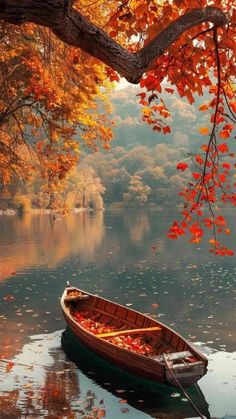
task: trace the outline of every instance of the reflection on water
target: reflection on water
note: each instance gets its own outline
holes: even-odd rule
[[[195,412],[186,400],[173,388],[160,385],[151,386],[149,382],[141,381],[128,374],[122,372],[87,350],[77,342],[70,332],[66,331],[62,335],[62,351],[60,345],[60,333],[45,335],[33,336],[31,342],[24,346],[22,353],[14,359],[15,364],[8,374],[8,383],[2,382],[3,395],[0,399],[1,412],[10,417],[20,417],[24,415],[40,417],[63,417],[63,412],[66,417],[80,417],[93,413],[98,415],[88,417],[102,417],[105,412],[108,418],[120,418],[125,413],[134,418],[149,416],[156,418],[162,418],[177,419],[195,416]],[[205,416],[209,418],[208,405],[199,387],[194,385],[189,391],[194,402]],[[0,361],[0,366],[4,377],[4,367]],[[16,389],[9,391],[13,382]],[[8,405],[5,400],[11,401]]]
[[[62,260],[75,255],[80,254],[85,262],[94,258],[94,254],[96,247],[100,245],[104,235],[103,212],[101,211],[94,217],[89,217],[87,213],[82,213],[75,216],[71,215],[66,218],[59,218],[54,221],[49,215],[38,216],[25,213],[23,217],[0,217],[1,244],[0,245],[0,280],[3,280],[15,273],[30,267],[44,265],[53,267]]]
[[[137,419],[147,417],[173,419],[193,418],[197,416],[185,397],[177,389],[158,384],[151,384],[147,381],[140,380],[128,374],[109,364],[79,344],[70,331],[66,331],[32,336],[29,343],[23,346],[21,353],[13,359],[14,364],[9,372],[5,372],[7,364],[0,361],[0,386],[2,392],[0,396],[0,418],[9,418],[33,417],[42,418],[99,418],[103,417],[119,419],[123,417],[124,413],[130,418]],[[236,353],[217,352],[203,347],[201,348],[209,357],[209,373],[200,380],[200,386],[195,385],[187,390],[196,406],[206,418],[226,418],[235,419],[234,413],[236,405],[233,395],[235,391],[236,379],[236,373],[233,365],[236,361]],[[230,416],[225,416],[226,410]]]
[[[127,404],[152,416],[156,417],[179,418],[189,417],[194,416],[195,412],[189,403],[186,403],[186,399],[180,394],[174,388],[159,384],[154,384],[146,380],[142,380],[129,374],[124,372],[102,359],[79,343],[70,330],[67,328],[62,335],[62,347],[68,358],[76,363],[81,371],[87,375],[92,374],[92,380],[101,387],[106,389],[117,397],[120,393],[127,400]],[[199,387],[195,385],[188,391],[191,396],[191,398],[198,407],[202,414],[209,418],[208,405]]]
[[[207,417],[207,402],[211,416],[222,418],[227,414],[236,417],[236,402],[234,397],[236,386],[235,348],[236,336],[235,324],[236,318],[236,258],[215,258],[203,247],[191,248],[186,240],[175,244],[165,238],[169,223],[175,217],[171,214],[137,212],[103,213],[93,214],[79,213],[53,222],[49,216],[0,217],[1,240],[0,245],[0,326],[1,359],[14,359],[24,364],[39,364],[30,369],[26,366],[17,365],[6,373],[6,362],[0,361],[2,374],[0,386],[1,390],[0,411],[11,410],[15,414],[6,417],[24,417],[26,411],[37,417],[63,417],[62,410],[68,413],[68,417],[83,417],[81,412],[102,415],[105,408],[108,419],[125,415],[130,418],[159,417],[189,417],[194,416],[182,396],[173,397],[166,388],[153,398],[137,387],[126,390],[120,381],[112,381],[107,368],[102,372],[97,368],[90,371],[79,364],[79,369],[67,359],[60,346],[60,333],[54,332],[65,327],[58,301],[67,280],[85,290],[128,305],[143,312],[156,316],[190,340],[213,349],[210,372],[199,382],[205,396],[196,397]],[[68,344],[65,353],[72,358]],[[153,308],[153,303],[159,304],[158,310]],[[125,390],[124,394],[115,392],[119,389]],[[110,384],[104,387],[105,381]],[[128,401],[119,403],[123,399]]]

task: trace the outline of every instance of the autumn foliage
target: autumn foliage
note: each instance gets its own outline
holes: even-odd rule
[[[144,338],[138,335],[138,332],[137,335],[123,335],[110,337],[105,339],[110,343],[124,349],[140,354],[148,356],[155,355],[155,349],[150,345],[146,342]],[[118,329],[113,326],[108,326],[107,324],[99,322],[95,320],[96,314],[95,315],[88,312],[78,311],[73,314],[73,316],[76,322],[91,333],[95,335],[99,334],[112,332],[118,330]]]
[[[101,147],[108,148],[113,135],[111,129],[112,123],[109,119],[109,103],[104,93],[100,91],[101,86],[106,87],[106,72],[103,65],[98,63],[92,64],[92,58],[77,49],[65,45],[61,42],[47,30],[30,24],[19,27],[4,23],[1,27],[0,60],[0,174],[0,182],[3,195],[8,196],[12,191],[12,185],[31,180],[32,174],[36,172],[38,177],[42,180],[44,189],[51,196],[59,189],[70,171],[78,162],[81,147],[86,146],[95,150]]]
[[[138,94],[138,99],[143,108],[143,119],[152,126],[153,130],[164,134],[171,133],[171,128],[167,122],[170,113],[162,97],[162,93],[166,92],[170,94],[176,92],[182,97],[186,97],[190,104],[194,103],[196,94],[210,98],[200,106],[199,110],[208,114],[209,120],[206,125],[200,128],[199,133],[205,140],[198,154],[191,155],[177,165],[177,170],[191,172],[192,179],[184,190],[180,192],[184,202],[182,212],[183,218],[180,222],[175,221],[169,230],[168,237],[172,239],[176,239],[188,233],[192,243],[200,243],[206,229],[212,231],[212,236],[209,240],[211,247],[210,251],[218,255],[233,255],[233,251],[220,243],[216,236],[222,233],[229,235],[230,231],[223,216],[216,213],[218,205],[224,204],[236,206],[236,184],[232,180],[234,176],[235,166],[234,160],[235,156],[231,149],[234,136],[234,125],[236,121],[235,60],[236,53],[235,34],[236,12],[231,1],[214,1],[214,5],[224,10],[229,17],[228,25],[218,28],[208,23],[196,27],[183,34],[157,61],[153,67],[142,79],[140,85],[145,90]],[[113,21],[112,34],[118,35],[119,30],[128,35],[139,37],[139,42],[131,46],[136,51],[141,45],[146,44],[180,15],[195,7],[205,7],[211,4],[206,1],[187,1],[175,0],[171,6],[168,2],[164,2],[160,5],[155,2],[131,1],[126,2],[118,13],[120,21],[117,27]]]
[[[101,139],[105,148],[109,148],[111,134],[105,114],[101,115],[97,108],[98,85],[103,85],[106,77],[112,81],[119,80],[119,76],[113,69],[120,69],[122,75],[126,70],[119,64],[119,57],[113,57],[109,63],[110,52],[119,49],[113,40],[133,54],[133,62],[138,66],[137,56],[142,58],[143,68],[148,68],[140,82],[142,90],[137,98],[143,107],[142,117],[157,133],[172,134],[168,119],[171,115],[162,97],[163,91],[171,95],[175,92],[193,104],[197,95],[207,97],[200,107],[201,112],[207,112],[206,125],[200,128],[199,135],[205,139],[198,154],[191,154],[177,165],[177,170],[191,174],[191,179],[184,190],[180,192],[183,199],[182,221],[174,222],[168,234],[172,240],[189,233],[191,243],[199,243],[208,228],[213,234],[209,240],[213,253],[221,255],[232,255],[233,251],[220,243],[216,236],[221,233],[230,234],[223,216],[216,213],[217,207],[223,204],[236,206],[236,184],[232,181],[235,167],[232,143],[236,118],[235,63],[236,50],[235,37],[236,11],[231,0],[175,0],[171,2],[151,0],[126,0],[114,1],[102,0],[94,3],[83,1],[68,2],[72,8],[68,9],[73,19],[77,19],[76,11],[98,27],[98,36],[93,38],[101,50],[90,48],[84,39],[72,39],[61,29],[55,29],[49,19],[46,23],[59,37],[90,51],[93,56],[100,57],[109,67],[58,40],[48,30],[30,25],[15,28],[3,24],[1,39],[1,79],[3,84],[1,107],[4,123],[1,133],[1,160],[2,184],[9,182],[9,174],[20,171],[18,162],[27,151],[20,144],[30,145],[35,154],[39,156],[41,174],[48,179],[50,187],[57,184],[74,164],[77,145],[72,141],[79,128],[81,137],[87,145],[97,148],[97,140]],[[162,39],[166,46],[156,57],[148,57],[151,64],[145,65],[146,57],[157,39]],[[186,29],[174,36],[171,30],[173,22],[179,22],[180,16]],[[193,26],[189,21],[195,12],[202,16]],[[128,78],[136,81],[141,78],[142,71],[136,76]],[[7,14],[5,19],[14,23],[19,23]],[[93,25],[87,35],[97,33]],[[172,40],[168,45],[164,42],[169,35]],[[10,117],[12,122],[10,132],[7,125]],[[207,21],[207,14],[216,16]],[[83,23],[85,29],[89,28],[89,23]],[[218,12],[222,19],[216,18]]]

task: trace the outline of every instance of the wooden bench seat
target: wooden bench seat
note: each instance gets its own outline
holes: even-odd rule
[[[181,359],[185,359],[183,358],[194,356],[191,352],[187,351],[184,351],[180,352],[166,353],[165,355],[168,361],[171,361]],[[164,358],[163,354],[159,355],[155,355],[150,357],[151,359],[162,362],[163,360],[164,362]]]

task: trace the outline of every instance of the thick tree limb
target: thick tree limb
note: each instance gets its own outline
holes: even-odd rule
[[[0,19],[18,25],[27,22],[35,23],[49,28],[63,41],[67,44],[79,47],[91,55],[97,58],[115,70],[122,76],[132,83],[138,83],[143,75],[153,64],[158,57],[162,55],[164,51],[186,31],[191,28],[205,22],[210,22],[217,26],[222,26],[227,23],[227,18],[223,11],[214,7],[208,7],[204,9],[194,9],[182,16],[172,23],[137,53],[132,53],[118,44],[102,30],[88,20],[71,6],[73,2],[68,0],[0,0]]]

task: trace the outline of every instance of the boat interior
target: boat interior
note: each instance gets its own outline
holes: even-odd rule
[[[193,363],[201,359],[192,349],[184,339],[169,328],[146,316],[133,310],[101,298],[89,294],[88,298],[65,303],[71,316],[80,324],[82,318],[88,319],[97,327],[96,336],[109,342],[114,343],[114,338],[128,336],[134,338],[140,338],[142,342],[152,349],[145,355],[157,361],[165,363],[163,352],[172,365],[182,363],[186,364]],[[82,326],[86,328],[85,324],[81,323]]]

